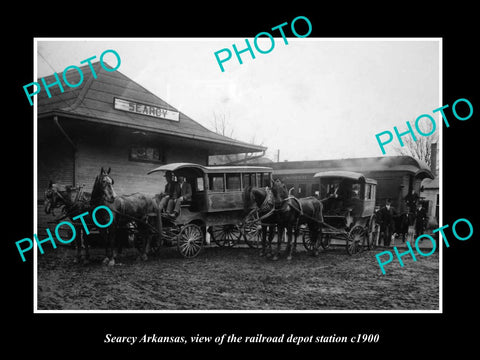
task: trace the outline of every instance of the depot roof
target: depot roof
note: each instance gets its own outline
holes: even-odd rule
[[[38,119],[44,118],[55,115],[67,118],[74,118],[97,123],[126,127],[139,130],[208,142],[212,144],[211,154],[228,154],[246,152],[258,152],[266,150],[266,147],[250,144],[221,135],[209,130],[117,70],[113,71],[106,71],[98,61],[92,64],[98,78],[93,76],[88,64],[80,68],[84,77],[82,83],[79,72],[72,70],[67,71],[66,76],[68,83],[74,85],[80,83],[79,87],[69,87],[62,81],[64,92],[62,93],[58,85],[50,86],[51,99],[47,94],[40,79],[36,81],[43,86],[37,97],[38,109]],[[44,77],[46,84],[52,84],[56,81],[55,74]],[[58,72],[58,78],[62,80],[62,74]],[[107,68],[112,69],[108,64],[104,63]]]

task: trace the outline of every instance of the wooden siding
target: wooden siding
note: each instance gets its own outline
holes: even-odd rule
[[[91,191],[95,177],[99,174],[101,167],[107,168],[111,168],[110,176],[115,180],[114,188],[118,195],[139,192],[143,192],[151,195],[160,193],[164,189],[165,181],[161,173],[156,174],[146,175],[148,171],[159,165],[159,163],[134,161],[129,160],[129,146],[118,144],[109,145],[87,140],[86,139],[79,143],[75,166],[76,178],[78,184],[86,184],[85,191]],[[207,156],[206,151],[181,147],[165,149],[165,158],[166,162],[193,162],[205,165]]]

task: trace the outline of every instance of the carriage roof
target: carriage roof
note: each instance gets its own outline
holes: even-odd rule
[[[354,180],[359,182],[373,184],[377,184],[377,181],[373,179],[369,178],[367,178],[361,173],[350,171],[334,170],[332,171],[325,171],[317,172],[314,176],[314,177],[325,178],[346,178]]]
[[[270,167],[254,166],[247,166],[243,165],[239,166],[205,166],[193,163],[172,163],[163,165],[149,171],[148,171],[147,175],[155,172],[168,171],[176,172],[180,174],[186,170],[195,170],[196,172],[207,173],[240,173],[263,172],[271,172],[274,170]]]

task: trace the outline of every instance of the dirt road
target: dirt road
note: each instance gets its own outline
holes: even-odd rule
[[[92,249],[92,262],[86,266],[73,263],[74,250],[66,247],[58,248],[38,257],[38,309],[87,310],[436,310],[439,306],[439,258],[438,252],[428,257],[418,257],[416,262],[405,255],[403,268],[395,261],[386,266],[387,274],[383,276],[374,255],[383,249],[366,251],[354,256],[347,255],[344,247],[333,247],[321,251],[318,257],[311,257],[301,246],[291,262],[287,262],[284,256],[276,262],[258,256],[258,251],[247,247],[233,248],[221,248],[213,245],[204,249],[196,259],[182,259],[174,247],[161,249],[160,254],[144,262],[137,262],[135,249],[127,249],[122,255],[121,264],[111,267],[101,265],[104,249]]]

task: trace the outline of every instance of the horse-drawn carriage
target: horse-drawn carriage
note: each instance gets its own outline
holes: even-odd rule
[[[243,238],[247,244],[252,245],[256,242],[256,234],[251,227],[247,227],[245,222],[246,208],[243,197],[243,189],[248,186],[255,186],[264,187],[270,185],[272,169],[268,167],[252,166],[205,166],[189,163],[173,163],[161,166],[149,171],[147,174],[172,172],[178,177],[183,176],[192,189],[191,200],[182,204],[180,214],[174,218],[159,208],[155,214],[150,214],[148,222],[156,225],[159,244],[167,243],[176,244],[179,251],[184,257],[191,258],[199,254],[206,241],[207,233],[214,242],[221,246],[232,246]]]
[[[325,171],[316,173],[314,177],[319,178],[320,184],[319,196],[323,205],[323,221],[320,243],[323,248],[329,248],[332,238],[345,240],[347,253],[351,256],[365,248],[369,249],[377,243],[379,234],[379,226],[375,220],[376,180],[367,178],[363,174],[350,171]],[[302,240],[306,249],[311,250],[314,245],[311,240],[307,229],[302,229]]]

